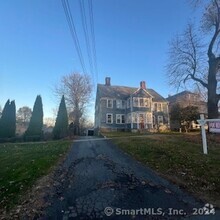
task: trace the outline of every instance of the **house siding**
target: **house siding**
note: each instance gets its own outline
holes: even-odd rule
[[[168,102],[161,96],[152,89],[136,88],[125,87],[121,86],[115,86],[98,84],[97,89],[96,99],[95,114],[95,127],[100,130],[119,130],[146,129],[150,130],[154,128],[158,128],[157,121],[158,116],[163,116],[163,124],[169,125]],[[117,123],[116,119],[116,115],[124,115],[125,119],[125,123],[121,124]],[[162,108],[160,112],[153,110],[154,104],[155,103],[154,98],[157,103],[161,103]],[[107,114],[112,114],[113,118],[112,123],[107,123]],[[108,108],[107,104],[107,100],[113,100],[112,108]],[[124,108],[117,108],[122,106],[122,100],[124,103]],[[139,105],[134,107],[134,99],[137,98],[135,105]],[[131,120],[128,122],[129,113]],[[130,105],[127,104],[128,100],[130,100]],[[139,106],[144,104],[148,106]],[[155,118],[155,120],[152,119]]]

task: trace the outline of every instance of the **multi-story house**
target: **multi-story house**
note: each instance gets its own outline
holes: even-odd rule
[[[207,103],[201,100],[201,98],[199,94],[188,91],[183,91],[167,98],[167,100],[169,103],[169,112],[171,111],[172,107],[176,105],[177,103],[180,107],[184,108],[188,106],[193,106],[198,107],[198,111],[200,114],[204,114],[207,115]],[[180,127],[179,123],[175,121],[170,121],[170,128],[173,129],[179,129]],[[199,125],[193,122],[192,123],[192,128],[199,128]]]
[[[207,114],[207,103],[201,100],[201,98],[199,94],[188,91],[183,91],[167,98],[167,100],[169,103],[169,109],[171,109],[174,105],[178,104],[183,108],[189,106],[194,106],[198,107],[199,114],[200,113]]]
[[[157,129],[161,125],[169,126],[168,101],[152,89],[146,88],[146,84],[144,80],[140,82],[140,87],[136,88],[124,86],[115,86],[111,85],[111,81],[110,77],[106,77],[105,84],[98,84],[97,89],[95,109],[95,129],[102,130],[150,130]]]

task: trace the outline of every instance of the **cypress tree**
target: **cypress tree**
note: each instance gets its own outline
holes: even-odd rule
[[[16,110],[15,101],[12,101],[10,104],[10,111],[9,126],[9,132],[8,130],[9,137],[15,137],[16,129]]]
[[[68,118],[66,106],[65,101],[64,95],[63,95],[60,103],[58,112],[56,120],[54,129],[53,130],[53,137],[54,139],[58,139],[66,137],[68,133]]]
[[[0,137],[3,138],[10,138],[15,136],[16,126],[16,112],[15,101],[10,102],[8,99],[5,105],[3,110],[1,119],[0,120]]]
[[[40,95],[39,94],[36,98],[33,109],[33,112],[30,121],[29,126],[26,131],[25,134],[25,136],[36,136],[40,138],[42,134],[43,124],[43,109],[42,100]]]

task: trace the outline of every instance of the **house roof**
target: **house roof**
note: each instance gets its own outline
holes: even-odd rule
[[[167,100],[170,101],[175,101],[178,97],[182,97],[188,94],[195,94],[193,95],[197,94],[189,91],[184,90],[186,91],[183,91],[174,95],[168,97]]]
[[[98,93],[100,98],[108,97],[111,98],[126,99],[131,95],[133,95],[136,91],[140,89],[140,88],[131,87],[121,86],[107,86],[103,84],[98,84],[97,87],[97,93]],[[164,98],[154,90],[152,89],[146,89],[146,92],[153,96],[153,101],[158,102],[166,102],[168,101]]]

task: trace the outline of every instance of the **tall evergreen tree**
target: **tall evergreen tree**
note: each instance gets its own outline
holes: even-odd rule
[[[58,112],[56,120],[54,129],[53,130],[53,137],[54,139],[58,139],[66,137],[68,133],[68,118],[66,106],[65,101],[64,95],[63,95],[60,103]]]
[[[9,128],[8,128],[9,130],[8,131],[9,137],[15,137],[16,131],[16,110],[15,101],[11,101],[10,106],[10,111],[9,126],[8,124]]]
[[[29,126],[25,133],[25,136],[40,136],[42,135],[43,123],[43,109],[42,100],[40,95],[39,94],[36,98],[33,109],[33,112],[30,121]]]
[[[7,100],[7,101],[2,112],[2,115],[0,121],[0,137],[3,138],[8,138],[13,137],[15,136],[16,126],[16,117],[15,113],[16,113],[15,101],[10,102],[10,100]]]

